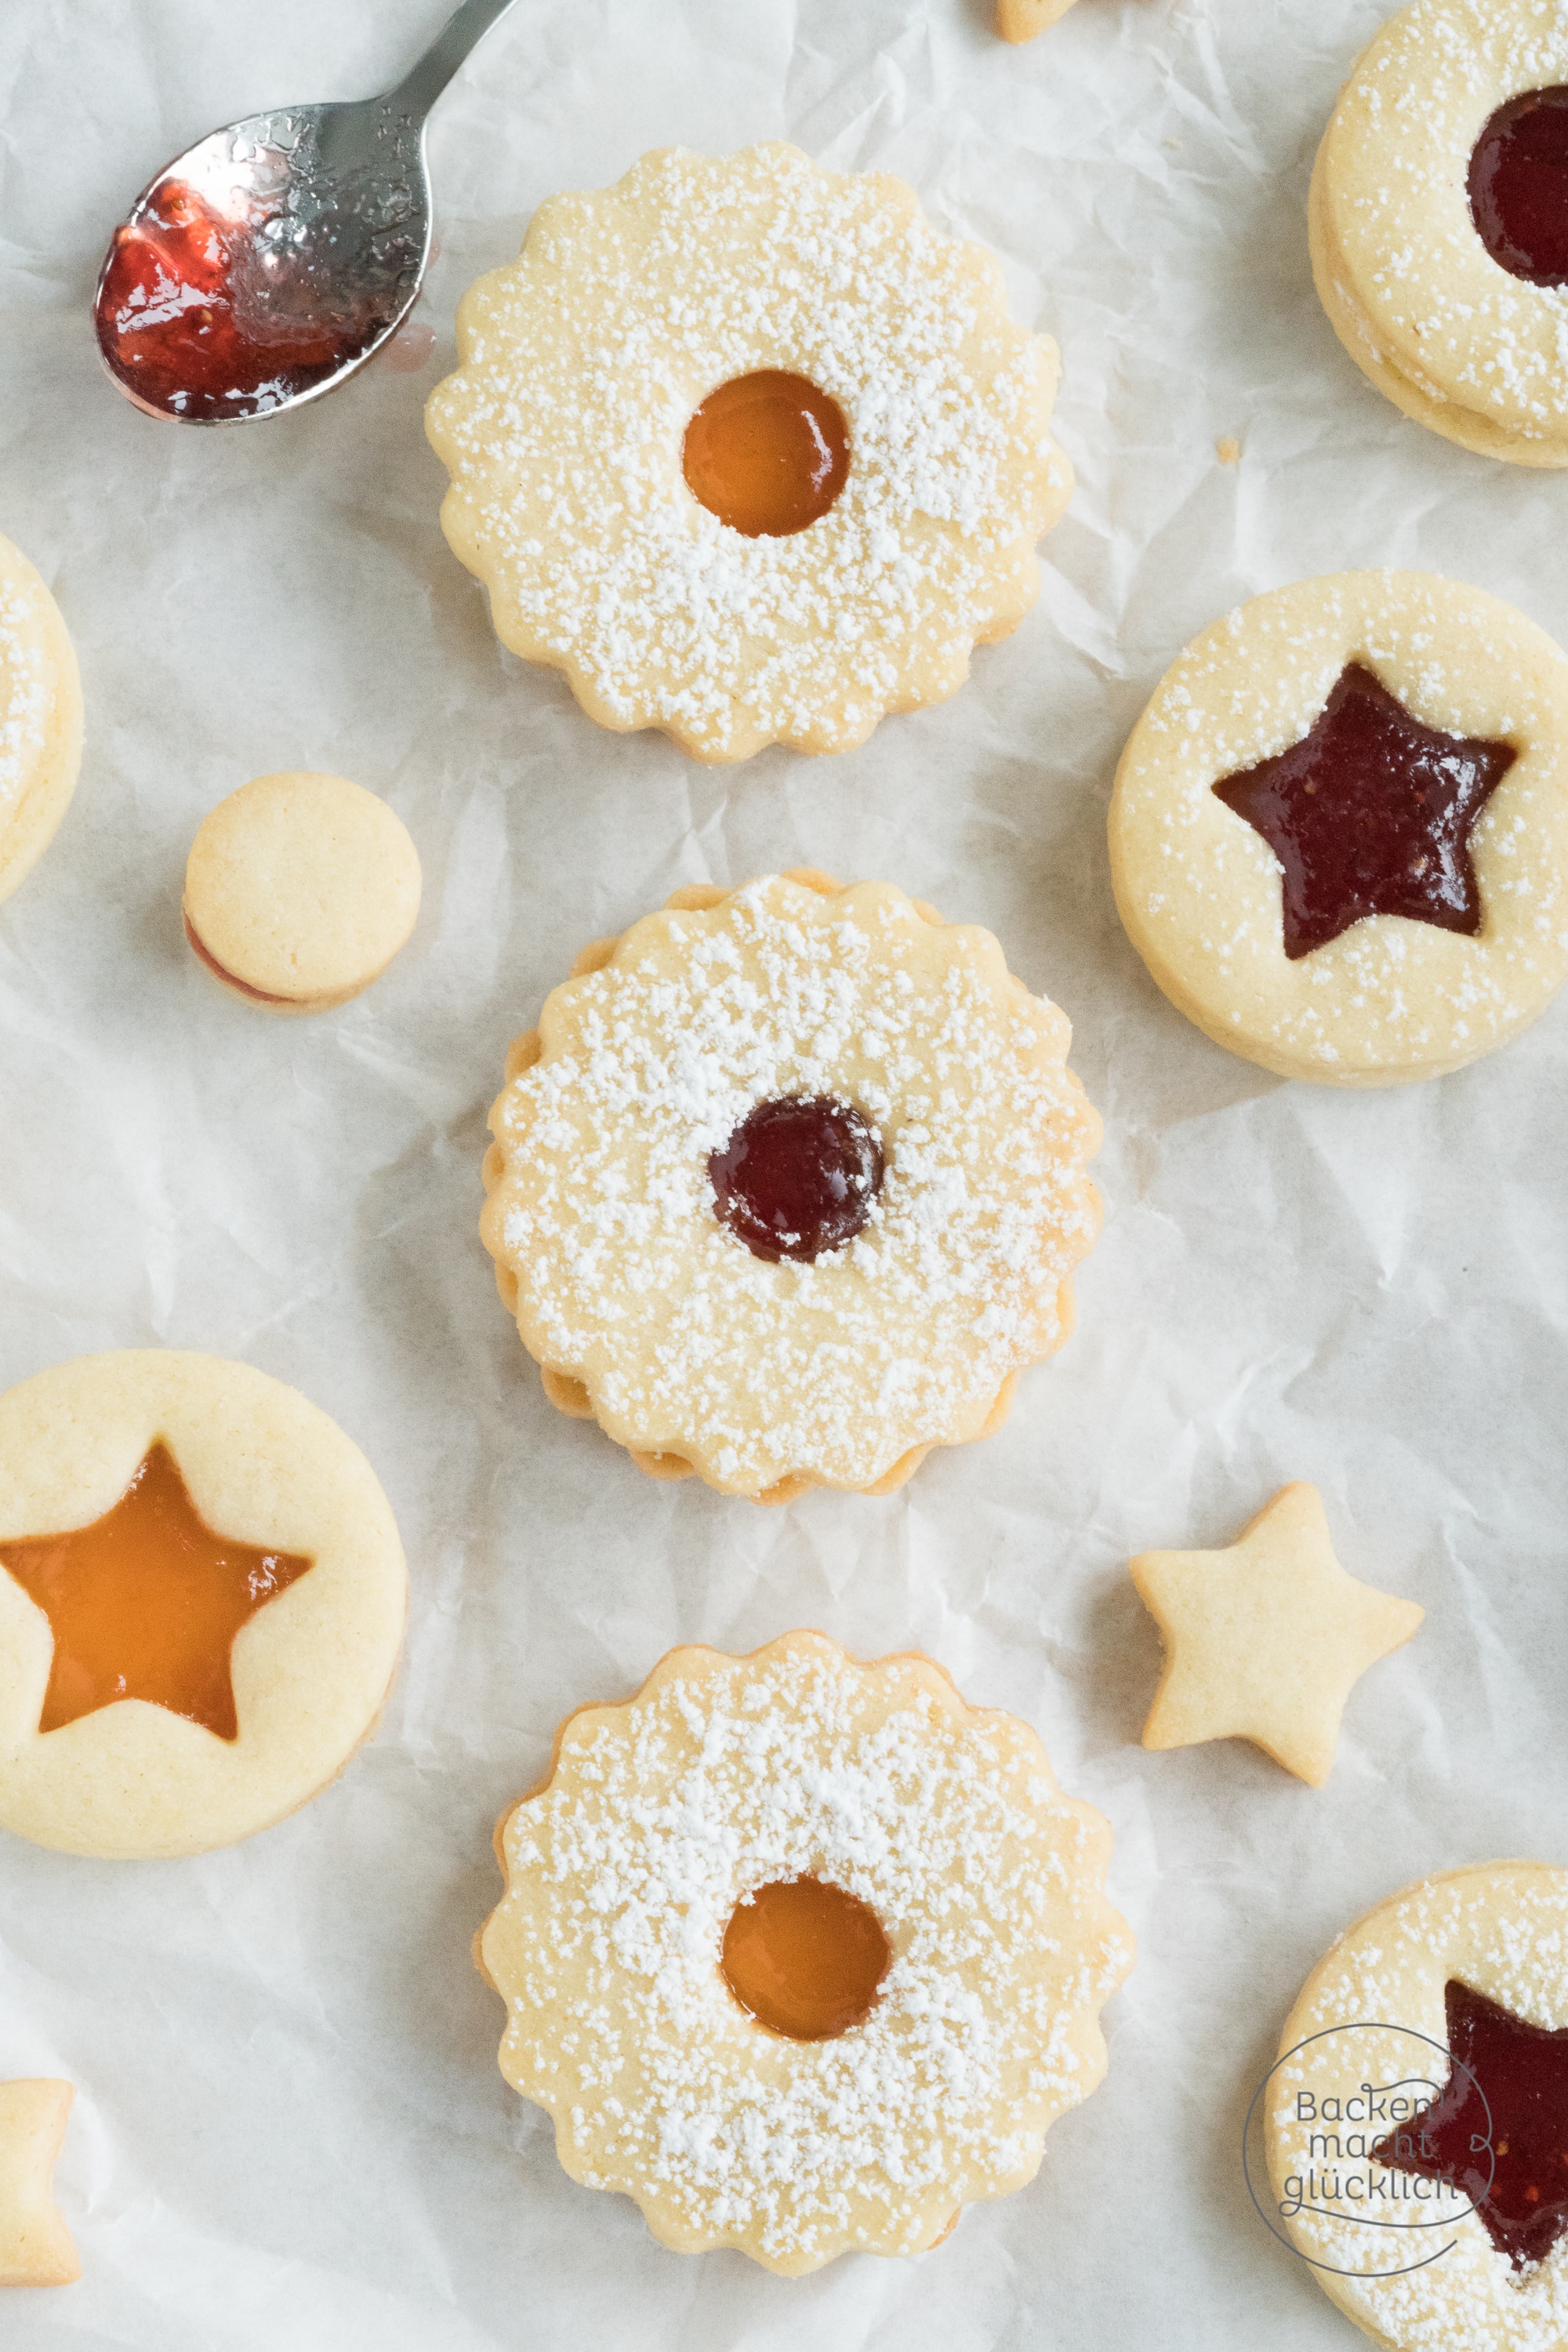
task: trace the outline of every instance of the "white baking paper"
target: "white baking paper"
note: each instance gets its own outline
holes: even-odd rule
[[[1119,929],[1107,878],[1103,816],[1118,749],[1168,660],[1220,611],[1278,583],[1371,562],[1421,565],[1487,586],[1568,633],[1568,479],[1473,458],[1401,419],[1352,369],[1312,294],[1303,215],[1313,145],[1383,0],[1086,0],[1030,47],[994,39],[986,0],[524,0],[448,91],[431,133],[441,253],[423,305],[439,344],[422,377],[379,368],[297,416],[205,433],[147,420],[100,373],[88,304],[109,228],[156,166],[213,124],[268,104],[385,88],[438,25],[442,0],[7,0],[0,15],[0,522],[51,582],[80,652],[89,723],[81,786],[53,848],[0,916],[0,1382],[89,1349],[166,1344],[243,1358],[305,1391],[366,1451],[405,1536],[414,1598],[406,1656],[382,1732],[337,1785],[284,1826],[209,1859],[145,1866],[80,1862],[0,1838],[0,2076],[61,2074],[79,2086],[58,2192],[85,2263],[79,2286],[0,2294],[5,2352],[1177,2352],[1346,2347],[1352,2329],[1252,2212],[1237,2158],[1242,2119],[1298,1984],[1334,1932],[1383,1894],[1435,1867],[1515,1853],[1568,1862],[1567,1002],[1507,1051],[1447,1081],[1363,1097],[1283,1083],[1214,1047],[1160,997]],[[469,1939],[497,1895],[491,1822],[539,1773],[566,1709],[627,1692],[679,1641],[745,1648],[805,1622],[868,1654],[915,1644],[1041,1730],[1063,1781],[1114,1822],[1113,1894],[1141,1938],[1139,1966],[1108,2012],[1110,2077],[1050,2137],[1040,2179],[918,2262],[851,2257],[801,2283],[658,2248],[628,2201],[579,2189],[556,2167],[549,2126],[495,2071],[502,2010],[470,1966]],[[485,1119],[506,1048],[586,939],[622,928],[672,889],[800,864],[889,879],[998,934],[1016,971],[1070,1012],[1077,1066],[1105,1118],[1106,1233],[1079,1281],[1079,1330],[988,1444],[935,1456],[891,1499],[816,1495],[777,1511],[645,1480],[593,1427],[553,1413],[500,1306],[475,1232]],[[600,733],[554,676],[504,655],[436,520],[445,478],[420,429],[464,285],[515,251],[533,205],[674,142],[714,152],[783,133],[833,166],[905,173],[937,222],[1001,252],[1017,315],[1063,344],[1059,430],[1079,475],[1036,610],[944,709],[889,720],[855,754],[701,769],[660,739]],[[1240,1743],[1150,1756],[1137,1745],[1159,1653],[1123,1564],[1141,1547],[1220,1544],[1289,1477],[1317,1481],[1348,1569],[1427,1608],[1423,1632],[1356,1689],[1328,1789],[1313,1792]],[[387,796],[414,830],[426,877],[419,930],[385,980],[343,1012],[279,1024],[224,997],[181,943],[180,877],[203,813],[253,773],[336,769]]]

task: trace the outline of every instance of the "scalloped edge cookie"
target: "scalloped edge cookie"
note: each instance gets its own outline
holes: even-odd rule
[[[668,1481],[699,1475],[721,1493],[742,1493],[759,1504],[789,1504],[817,1485],[840,1483],[797,1468],[754,1489],[738,1487],[679,1451],[637,1446],[606,1423],[578,1368],[551,1360],[547,1348],[526,1326],[527,1306],[515,1267],[507,1262],[502,1224],[506,1163],[498,1131],[508,1100],[504,1088],[490,1110],[493,1140],[484,1155],[481,1171],[488,1200],[479,1232],[493,1259],[498,1293],[540,1368],[545,1396],[568,1417],[596,1420],[648,1477]],[[988,1406],[963,1437],[914,1444],[878,1475],[849,1490],[879,1496],[893,1493],[913,1475],[935,1443],[961,1443],[993,1434],[1004,1424],[1011,1409],[1019,1364],[1001,1377]],[[1074,1262],[1079,1264],[1093,1246],[1100,1218],[1100,1195],[1080,1170],[1099,1145],[1101,1123],[1065,1059],[1070,1036],[1064,1016],[1050,1007],[1063,1029],[1061,1071],[1084,1129],[1077,1148],[1079,1180],[1089,1228]],[[1026,1361],[1042,1362],[1064,1345],[1075,1324],[1071,1270],[1057,1283],[1052,1335]],[[703,912],[721,906],[739,893],[716,885],[693,885],[671,893],[662,912]],[[630,932],[594,940],[578,954],[569,977],[574,981],[605,969],[638,927]],[[540,1062],[545,1047],[537,1028],[514,1040],[504,1065],[507,1085]],[[816,868],[795,868],[778,877],[829,899],[845,895],[843,885]],[[926,901],[906,900],[921,921],[940,929],[952,929]],[[1008,972],[1006,982],[1028,1005],[1041,1004]]]
[[[1000,264],[982,247],[939,236],[901,179],[828,172],[787,142],[771,142],[718,160],[671,148],[647,154],[612,188],[556,195],[536,212],[519,258],[471,286],[458,310],[459,368],[431,394],[426,428],[451,478],[440,519],[453,552],[487,587],[497,635],[521,658],[559,668],[589,717],[616,732],[657,729],[703,761],[740,761],[774,741],[818,754],[861,743],[883,716],[942,701],[967,677],[973,646],[1006,635],[1038,596],[1037,544],[1068,503],[1072,469],[1047,433],[1060,368],[1056,343],[1011,321]],[[745,537],[698,503],[682,471],[686,426],[723,383],[771,370],[806,376],[845,415],[852,458],[844,489],[823,516],[793,534]]]
[[[1099,2011],[1133,1963],[1132,1937],[1103,1890],[1110,1827],[1094,1808],[1061,1793],[1033,1727],[1000,1709],[970,1707],[945,1669],[916,1651],[859,1662],[818,1631],[796,1630],[742,1657],[694,1644],[669,1651],[628,1699],[576,1707],[556,1729],[548,1773],[497,1822],[496,1849],[507,1891],[474,1940],[475,1964],[510,2010],[499,2061],[509,2083],[552,2116],[558,2160],[574,2180],[631,2194],[657,2240],[680,2252],[734,2247],[777,2273],[800,2276],[847,2251],[911,2253],[942,2242],[967,2201],[1009,2194],[1035,2177],[1049,2124],[1095,2089],[1107,2066]],[[723,1918],[752,1888],[778,1874],[822,1874],[877,1908],[895,1958],[871,2016],[834,2041],[804,2043],[770,2032],[734,2001],[718,1970]],[[901,2160],[885,2170],[876,2154],[847,2162],[816,2190],[800,2176],[868,2081],[879,2084],[887,2135]],[[574,1806],[593,1812],[594,1926],[564,1934],[550,1923],[569,1896]],[[684,1791],[657,1853],[613,1834],[616,1771],[647,1831],[663,1785]],[[751,2119],[745,2152],[716,2169],[702,2158],[723,2127],[728,2082]],[[943,1946],[954,1876],[977,1868],[988,1896],[964,1905],[958,1951]],[[805,1795],[778,1824],[734,1825],[734,1802],[768,1811],[769,1793],[784,1785]],[[618,2058],[614,2100],[583,2097],[605,2037]],[[685,1860],[679,1825],[706,1802],[716,1816]],[[940,1901],[910,1891],[922,1861],[939,1874]],[[808,1754],[835,1792],[811,1806]],[[691,1937],[696,1915],[714,1926],[710,1962]],[[920,2094],[928,2078],[950,2085],[934,2116]],[[990,2116],[977,2117],[975,2084],[991,2069]],[[747,2165],[766,2176],[742,2212]],[[661,1857],[673,1890],[667,1904],[655,1880]],[[879,1833],[856,1833],[866,1811]]]

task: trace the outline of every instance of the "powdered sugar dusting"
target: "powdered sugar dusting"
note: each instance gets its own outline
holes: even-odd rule
[[[968,1709],[926,1661],[894,1658],[861,1668],[820,1634],[790,1634],[748,1660],[700,1650],[674,1652],[636,1700],[572,1719],[550,1785],[512,1813],[503,1841],[509,1891],[484,1934],[484,1958],[510,2011],[500,2058],[510,2080],[554,2113],[562,2160],[587,2185],[629,2191],[668,2243],[691,2247],[737,2243],[777,2269],[805,2271],[851,2247],[896,2254],[931,2243],[963,2200],[1005,2193],[1033,2176],[1047,2123],[1090,2091],[1104,2068],[1098,2010],[1131,1962],[1131,1938],[1101,1892],[1110,1834],[1100,1815],[1059,1794],[1034,1734],[1011,1717]],[[795,2042],[765,2032],[733,2001],[718,1970],[722,1934],[735,1905],[770,1880],[823,1877],[873,1906],[894,1950],[880,1998],[865,2022],[834,2042]]]
[[[725,1491],[756,1493],[794,1474],[855,1487],[876,1483],[912,1447],[976,1435],[1007,1377],[1065,1337],[1058,1292],[1096,1235],[1099,1198],[1082,1173],[1100,1126],[1064,1061],[1070,1032],[1060,1013],[1012,981],[988,933],[927,923],[893,887],[864,884],[833,898],[777,877],[750,885],[707,911],[658,915],[635,927],[606,968],[555,991],[542,1021],[543,1058],[511,1081],[491,1117],[503,1167],[485,1213],[486,1244],[517,1278],[519,1328],[542,1363],[585,1382],[602,1423],[626,1445],[682,1455]],[[717,1220],[707,1161],[759,1101],[792,1096],[836,1097],[854,1105],[878,1131],[888,1167],[865,1225],[848,1246],[805,1264],[761,1262]]]
[[[663,727],[706,759],[741,758],[775,738],[820,751],[859,742],[885,711],[942,698],[963,681],[973,644],[1013,626],[1038,591],[1034,543],[1067,502],[1071,472],[1046,432],[1058,373],[1055,346],[1009,322],[997,265],[979,248],[939,236],[919,213],[911,189],[887,175],[836,175],[778,142],[717,163],[678,149],[648,155],[613,190],[558,197],[540,209],[519,262],[479,281],[460,313],[461,369],[432,396],[428,429],[454,479],[442,519],[458,552],[490,586],[497,629],[515,651],[563,667],[589,711],[612,728]],[[826,516],[795,536],[748,540],[703,509],[680,471],[685,426],[719,384],[766,368],[803,373],[837,401],[849,425],[852,461],[847,488]]]
[[[1335,2129],[1320,2116],[1298,2117],[1298,2095],[1353,2097],[1366,2080],[1394,2083],[1412,2071],[1412,2032],[1439,2045],[1423,2063],[1438,2084],[1447,2077],[1444,1988],[1451,1977],[1535,2023],[1553,2030],[1568,2026],[1568,1872],[1532,1863],[1506,1863],[1463,1870],[1420,1883],[1391,1899],[1347,1932],[1313,1974],[1285,2030],[1281,2047],[1290,2049],[1311,2035],[1328,2036],[1279,2068],[1270,2091],[1270,2168],[1276,2186],[1324,2162],[1310,2134]],[[1334,2296],[1371,2334],[1408,2352],[1560,2352],[1568,2336],[1568,2239],[1561,2240],[1542,2261],[1515,2271],[1474,2214],[1422,2234],[1370,2228],[1326,2210],[1303,2210],[1286,2224],[1328,2276]],[[1452,2240],[1441,2260],[1384,2278],[1367,2275],[1394,2268],[1407,2248],[1411,2263]],[[1333,2035],[1332,2028],[1365,2022],[1406,2032]],[[1365,2171],[1365,2151],[1356,2149],[1342,2160]],[[1342,2151],[1349,2128],[1335,2133]]]

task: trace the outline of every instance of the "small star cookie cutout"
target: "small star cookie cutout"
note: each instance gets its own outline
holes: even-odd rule
[[[1060,18],[1073,4],[1073,0],[997,0],[995,28],[1004,39],[1016,44],[1027,42]]]
[[[73,2242],[56,2208],[51,2187],[52,2169],[60,2148],[74,2093],[71,2084],[49,2078],[0,2082],[0,2286],[46,2286],[69,2284],[80,2277],[80,2263]]]
[[[1321,1496],[1311,1485],[1296,1481],[1281,1489],[1226,1550],[1144,1552],[1129,1562],[1135,1587],[1160,1626],[1166,1648],[1163,1674],[1142,1738],[1146,1748],[1162,1749],[1230,1737],[1247,1738],[1312,1787],[1324,1785],[1331,1768],[1342,1710],[1352,1686],[1366,1669],[1411,1638],[1426,1613],[1413,1602],[1377,1591],[1352,1579],[1334,1558]]]

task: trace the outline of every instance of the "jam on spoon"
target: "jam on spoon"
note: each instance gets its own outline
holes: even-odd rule
[[[857,1108],[827,1097],[777,1098],[758,1104],[708,1161],[719,1217],[754,1256],[773,1263],[783,1258],[807,1264],[852,1242],[864,1224],[885,1176],[885,1157],[874,1131]]]
[[[427,114],[462,61],[513,0],[465,0],[431,48],[391,94],[364,101],[279,109],[250,116],[212,132],[158,173],[114,234],[95,294],[94,319],[100,350],[112,379],[134,404],[153,415],[210,425],[270,415],[326,393],[351,375],[390,339],[416,301],[431,249],[431,198],[423,142]]]

